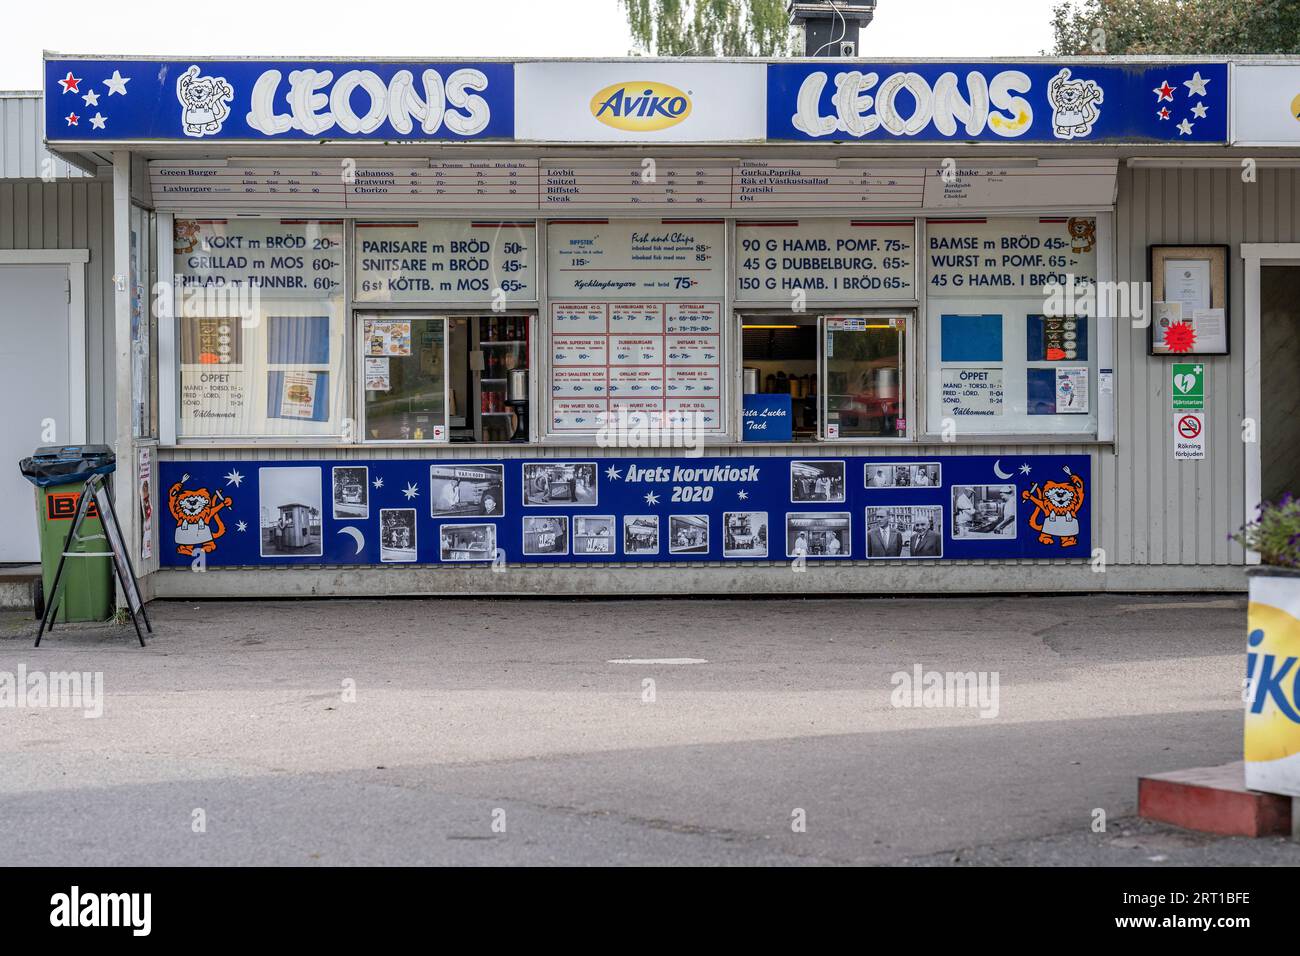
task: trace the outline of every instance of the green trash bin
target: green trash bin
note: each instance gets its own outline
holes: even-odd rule
[[[55,574],[80,503],[80,496],[86,478],[93,473],[108,474],[116,467],[112,449],[103,445],[44,446],[19,464],[22,474],[36,486],[35,502],[41,551],[43,601],[53,600],[52,590]],[[107,621],[113,615],[115,602],[114,572],[111,550],[96,510],[93,505],[70,548],[61,579],[57,623]],[[37,617],[42,610],[38,603]]]

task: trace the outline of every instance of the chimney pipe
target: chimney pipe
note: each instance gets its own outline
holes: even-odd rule
[[[858,57],[860,29],[873,20],[877,0],[790,0],[787,9],[793,25],[803,29],[805,41],[804,56],[839,57]]]

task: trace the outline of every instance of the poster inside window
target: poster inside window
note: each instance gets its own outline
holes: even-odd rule
[[[179,396],[178,437],[188,438],[336,436],[341,433],[346,391],[344,379],[343,226],[341,221],[273,219],[198,219],[176,216],[172,248],[178,334]]]
[[[725,291],[725,228],[722,220],[639,219],[552,221],[548,227],[548,313],[551,368],[549,433],[563,435],[594,432],[614,422],[633,428],[690,429],[717,434],[726,430],[723,406],[723,306]]]
[[[928,270],[926,370],[930,433],[940,434],[949,426],[961,434],[1096,434],[1098,416],[1096,403],[1098,330],[1096,299],[1097,240],[1096,219],[1082,215],[1027,218],[932,219],[927,222],[926,249]]]

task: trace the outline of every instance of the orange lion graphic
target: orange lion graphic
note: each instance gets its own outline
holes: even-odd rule
[[[186,490],[182,487],[189,477],[187,473],[169,489],[169,510],[176,522],[175,540],[178,554],[192,556],[196,547],[209,554],[216,549],[216,540],[225,534],[226,528],[219,514],[221,509],[232,505],[232,501],[218,490],[214,495],[205,488]]]
[[[1022,492],[1022,499],[1032,501],[1036,507],[1029,519],[1030,527],[1039,532],[1038,539],[1041,543],[1051,545],[1058,539],[1062,548],[1076,545],[1079,531],[1078,514],[1085,500],[1085,485],[1083,479],[1071,472],[1067,465],[1064,469],[1070,481],[1059,482],[1048,480],[1041,487],[1036,483],[1032,489]],[[1041,514],[1046,520],[1041,523],[1037,520]]]

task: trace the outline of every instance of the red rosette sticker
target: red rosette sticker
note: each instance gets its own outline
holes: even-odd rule
[[[1186,322],[1178,322],[1167,326],[1164,331],[1164,345],[1170,352],[1181,353],[1189,353],[1195,344],[1196,336],[1195,330]]]

